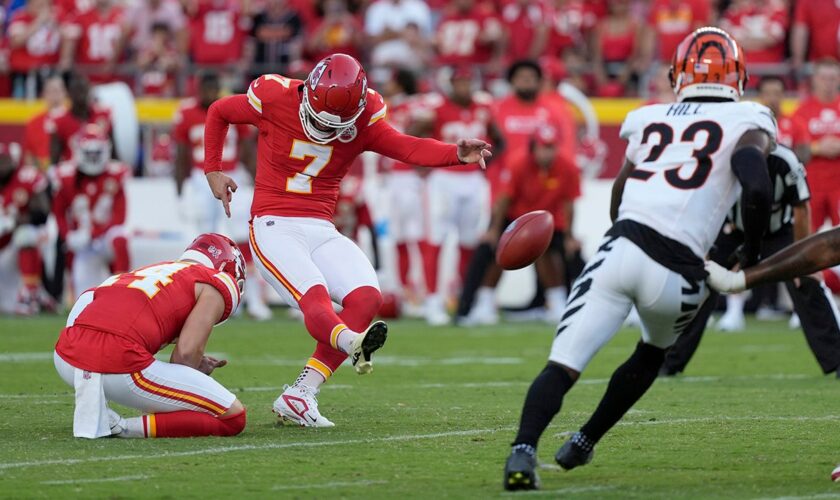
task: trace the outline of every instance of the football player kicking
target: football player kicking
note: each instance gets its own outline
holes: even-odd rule
[[[237,309],[245,279],[244,259],[236,244],[225,236],[211,233],[198,236],[177,261],[160,263],[110,277],[97,287],[85,291],[77,300],[55,347],[54,363],[60,377],[75,390],[74,436],[88,438],[111,436],[131,438],[158,437],[232,436],[242,432],[246,422],[245,408],[232,393],[209,376],[215,369],[225,365],[226,361],[203,355],[213,326],[226,320]],[[142,411],[144,416],[124,419],[107,407],[110,401]],[[173,342],[177,343],[168,363],[153,358],[159,350]]]
[[[456,146],[400,134],[385,121],[386,107],[380,94],[367,87],[366,73],[358,61],[347,55],[335,54],[320,61],[304,82],[269,73],[253,81],[246,94],[226,97],[211,105],[205,127],[205,173],[213,194],[222,201],[227,214],[236,183],[221,171],[222,148],[229,124],[251,123],[259,128],[256,175],[250,241],[260,271],[290,306],[301,309],[307,330],[319,343],[293,386],[287,386],[272,407],[282,421],[304,426],[329,427],[335,425],[319,412],[316,397],[320,387],[349,355],[359,374],[371,372],[371,355],[385,343],[388,328],[383,322],[370,323],[383,303],[375,271],[361,249],[337,231],[332,222],[341,181],[355,158],[364,151],[372,151],[412,165],[443,166],[484,162],[491,154],[486,141],[460,139]],[[332,300],[344,307],[340,313],[334,312]]]
[[[598,250],[574,284],[545,368],[535,379],[526,396],[518,432],[504,470],[504,487],[509,490],[538,488],[536,449],[540,437],[561,407],[562,400],[593,357],[616,333],[634,304],[642,320],[642,337],[631,357],[613,373],[603,398],[592,416],[556,454],[555,459],[565,470],[586,464],[592,459],[594,446],[651,386],[670,346],[691,321],[707,293],[703,261],[726,215],[741,194],[746,260],[755,261],[769,214],[771,196],[766,157],[774,145],[776,124],[769,109],[756,103],[738,102],[747,79],[742,49],[726,32],[715,28],[700,28],[681,42],[672,61],[671,80],[678,103],[646,106],[627,115],[619,135],[628,141],[626,160],[613,187],[611,217],[614,222]]]

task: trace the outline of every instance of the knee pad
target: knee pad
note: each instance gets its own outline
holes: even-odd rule
[[[243,431],[246,425],[247,418],[246,417],[246,411],[244,408],[243,411],[235,415],[219,418],[220,425],[223,436],[233,436],[237,435]]]
[[[38,241],[39,231],[35,225],[27,224],[18,226],[13,232],[11,242],[13,247],[18,249],[37,246]]]

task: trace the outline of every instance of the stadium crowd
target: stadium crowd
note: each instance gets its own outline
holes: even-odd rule
[[[531,210],[548,209],[555,216],[556,234],[547,257],[538,262],[538,293],[531,305],[548,321],[556,323],[564,311],[567,286],[582,267],[580,244],[573,235],[574,201],[580,194],[581,162],[600,148],[597,139],[583,137],[569,101],[556,88],[562,80],[589,97],[647,96],[650,103],[674,100],[665,69],[677,43],[697,27],[715,23],[729,30],[744,45],[751,70],[780,91],[759,97],[780,116],[781,140],[808,162],[812,185],[813,227],[839,221],[840,191],[832,171],[840,156],[840,130],[836,129],[840,70],[837,65],[840,5],[832,1],[582,0],[429,0],[318,1],[292,0],[8,0],[3,7],[5,35],[0,46],[0,95],[24,99],[42,97],[47,109],[28,122],[23,144],[0,144],[0,251],[15,255],[22,283],[15,304],[4,309],[28,315],[66,301],[62,269],[69,268],[74,295],[97,283],[96,265],[107,273],[129,270],[124,182],[131,175],[152,175],[155,161],[176,180],[176,189],[203,193],[201,201],[192,198],[200,231],[218,231],[219,207],[207,189],[202,169],[204,120],[210,105],[226,91],[243,91],[259,74],[274,73],[304,79],[319,59],[340,51],[365,61],[371,81],[388,103],[388,121],[401,131],[451,142],[466,136],[492,141],[496,153],[485,175],[474,165],[429,173],[384,159],[376,161],[387,199],[387,231],[396,254],[394,290],[432,324],[447,324],[457,296],[456,320],[464,324],[491,324],[498,321],[494,293],[501,271],[493,262],[493,250],[505,223]],[[90,85],[125,82],[138,97],[185,97],[169,131],[158,136],[139,168],[115,161],[111,112],[91,98]],[[335,220],[342,233],[355,237],[364,226],[373,239],[373,261],[378,265],[377,227],[361,186],[364,167],[358,160],[344,182]],[[225,171],[238,173],[246,186],[253,178],[255,132],[246,126],[232,128],[223,158]],[[794,116],[781,115],[781,98],[795,83],[807,87],[806,73],[813,72],[813,90]],[[457,243],[457,269],[451,282],[439,283],[442,245],[453,234]],[[59,228],[49,264],[41,265],[41,254],[49,254],[37,230],[51,215]],[[257,279],[249,281],[257,287],[245,295],[249,313],[260,319],[270,317]],[[231,235],[248,254],[247,219],[244,235]],[[43,205],[47,194],[53,207]]]

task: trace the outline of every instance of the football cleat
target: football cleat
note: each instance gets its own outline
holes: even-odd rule
[[[431,326],[443,326],[449,324],[450,320],[449,316],[446,311],[444,301],[442,296],[436,294],[432,294],[426,299],[424,316],[427,323]]]
[[[555,456],[555,460],[563,469],[568,470],[590,463],[594,456],[594,448],[588,451],[578,444],[574,442],[574,437],[564,444],[558,451]]]
[[[503,485],[505,490],[513,491],[518,490],[532,490],[539,489],[540,485],[540,480],[536,470],[537,468],[537,461],[535,456],[524,450],[513,449],[505,464]]]
[[[124,418],[123,418],[117,413],[113,409],[108,408],[109,422],[111,436],[116,437],[120,436],[126,428],[127,424]]]
[[[284,391],[273,404],[273,412],[278,416],[278,422],[284,425],[297,425],[303,427],[334,427],[335,424],[319,413],[317,398],[318,389],[301,384],[293,386],[284,385]]]
[[[352,342],[350,355],[352,363],[357,373],[361,375],[370,373],[373,370],[371,357],[373,353],[383,346],[387,338],[387,324],[381,321],[377,321],[370,325],[368,329],[363,333],[358,335]]]

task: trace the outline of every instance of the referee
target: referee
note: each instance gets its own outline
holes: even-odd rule
[[[768,165],[773,191],[772,209],[767,232],[762,240],[761,257],[766,258],[810,234],[810,193],[803,165],[789,148],[779,145],[768,158]],[[822,370],[826,374],[835,372],[840,379],[840,316],[831,294],[822,282],[812,277],[802,277],[785,283],[802,326],[806,339]],[[710,289],[710,295],[700,309],[694,319],[667,354],[659,375],[671,376],[683,371],[697,348],[709,319],[718,301],[720,294]],[[709,259],[729,268],[739,246],[744,242],[740,207],[736,204],[710,252]]]

